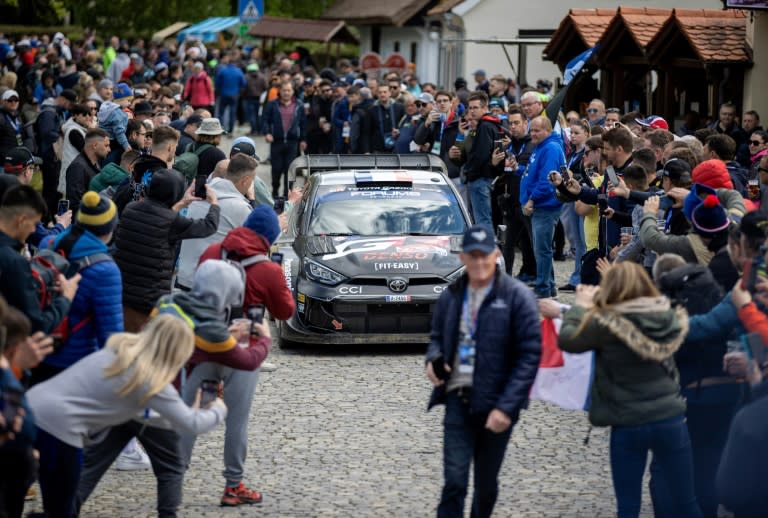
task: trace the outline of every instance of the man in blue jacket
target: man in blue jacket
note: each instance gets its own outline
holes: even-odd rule
[[[267,142],[271,144],[270,151],[272,166],[272,196],[277,198],[282,177],[284,185],[283,195],[287,197],[292,187],[288,181],[287,172],[291,163],[297,156],[299,151],[303,151],[307,148],[306,129],[306,115],[302,104],[295,99],[293,85],[289,82],[285,82],[280,86],[279,98],[267,104],[264,111],[262,131]]]
[[[217,73],[215,79],[216,92],[218,97],[218,118],[222,121],[230,135],[233,131],[237,118],[237,111],[239,96],[241,92],[246,86],[246,79],[242,70],[234,63],[231,61],[221,67]],[[237,59],[235,54],[230,59],[232,60]]]
[[[432,324],[431,338],[426,355],[426,375],[434,386],[429,405],[445,404],[444,435],[444,484],[437,514],[440,518],[463,517],[470,465],[474,459],[474,493],[472,505],[472,517],[480,518],[491,516],[498,492],[498,475],[512,430],[521,410],[527,407],[528,394],[537,372],[541,351],[541,338],[538,307],[531,293],[525,285],[498,269],[496,261],[501,254],[496,245],[493,232],[484,225],[474,225],[465,232],[460,256],[467,272],[443,292],[438,301]]]
[[[522,178],[520,188],[520,201],[524,215],[531,217],[533,244],[537,272],[535,284],[536,297],[545,298],[556,296],[557,292],[555,287],[552,244],[555,230],[560,214],[562,205],[555,195],[555,187],[548,181],[549,172],[560,170],[565,164],[562,141],[559,134],[552,131],[552,124],[546,116],[538,116],[532,120],[530,127],[531,142],[536,146],[529,160],[528,166]]]

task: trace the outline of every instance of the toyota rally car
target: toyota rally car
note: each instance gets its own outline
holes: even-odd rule
[[[276,251],[283,254],[283,268],[287,283],[294,295],[297,311],[291,319],[279,324],[278,332],[282,345],[319,344],[428,343],[432,313],[440,293],[464,271],[459,257],[462,235],[471,220],[439,158],[429,155],[404,155],[334,156],[301,156],[292,165],[291,177],[299,167],[308,177],[303,196],[292,211],[287,232],[275,243]]]

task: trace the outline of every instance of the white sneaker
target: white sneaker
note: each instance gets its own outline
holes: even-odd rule
[[[259,369],[263,372],[273,372],[278,369],[278,366],[274,363],[266,361],[263,361]]]
[[[136,443],[132,444],[130,442],[118,457],[115,463],[115,469],[122,471],[126,471],[147,470],[152,466],[149,458],[142,448]]]

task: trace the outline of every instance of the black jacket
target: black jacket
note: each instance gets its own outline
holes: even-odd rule
[[[382,153],[392,152],[394,148],[394,138],[391,138],[391,130],[397,127],[397,123],[401,120],[405,112],[403,105],[393,100],[386,109],[377,102],[372,105],[368,110],[362,129],[361,148],[360,152],[365,153],[375,152]],[[386,145],[391,140],[391,146]]]
[[[752,388],[753,402],[745,406],[737,413],[732,421],[727,442],[722,454],[716,478],[717,495],[720,502],[738,518],[765,516],[768,505],[768,493],[764,490],[768,478],[768,446],[765,439],[768,435],[768,381]]]
[[[4,157],[6,152],[13,148],[21,145],[22,140],[22,124],[20,116],[14,116],[6,109],[0,107],[0,156]],[[19,127],[17,131],[14,126]]]
[[[25,314],[31,323],[32,332],[42,331],[49,334],[67,314],[70,308],[70,301],[59,295],[55,295],[51,304],[41,310],[29,261],[20,254],[22,244],[6,234],[0,231],[0,293],[9,304]]]
[[[453,119],[447,120],[444,129],[441,122],[432,123],[428,126],[422,123],[417,128],[414,135],[413,140],[417,145],[429,144],[430,149],[436,141],[440,140],[440,157],[446,165],[449,178],[458,178],[460,175],[460,168],[448,158],[448,152],[450,147],[454,145],[458,131],[458,118],[454,117]]]
[[[100,171],[100,167],[96,164],[91,163],[87,156],[81,152],[74,159],[65,172],[66,178],[66,197],[69,201],[73,215],[77,212],[82,197],[89,189],[90,182]]]
[[[476,359],[472,385],[471,408],[472,413],[486,413],[496,408],[503,411],[515,420],[520,410],[527,406],[529,391],[537,373],[541,352],[541,334],[538,307],[532,292],[521,282],[497,270],[492,288],[479,308],[476,332]],[[430,342],[425,361],[430,362],[441,356],[452,366],[457,350],[464,297],[469,279],[464,275],[441,294],[434,312]],[[429,404],[430,408],[445,401],[445,384],[434,388]]]
[[[502,135],[500,130],[501,126],[501,121],[489,115],[485,115],[479,122],[473,139],[471,148],[467,151],[467,160],[464,166],[466,177],[469,182],[481,178],[495,178],[503,169],[503,162],[497,166],[493,166],[491,161],[494,145],[494,141],[501,139]]]
[[[160,296],[170,293],[177,244],[182,240],[192,238],[204,238],[214,233],[218,227],[220,212],[219,205],[211,205],[205,218],[193,220],[184,217],[172,210],[172,206],[182,198],[185,188],[184,179],[180,173],[171,170],[154,172],[146,192],[146,198],[142,201],[135,201],[128,204],[122,214],[115,242],[114,258],[122,273],[124,305],[148,314]]]
[[[364,133],[364,129],[367,124],[368,111],[375,101],[369,98],[363,100],[352,108],[352,112],[350,118],[350,126],[349,149],[350,153],[355,154],[364,153],[364,141],[368,140]]]

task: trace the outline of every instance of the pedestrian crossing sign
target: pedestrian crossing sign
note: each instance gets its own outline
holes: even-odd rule
[[[240,22],[243,24],[254,24],[258,22],[262,16],[263,10],[263,0],[240,0]]]

